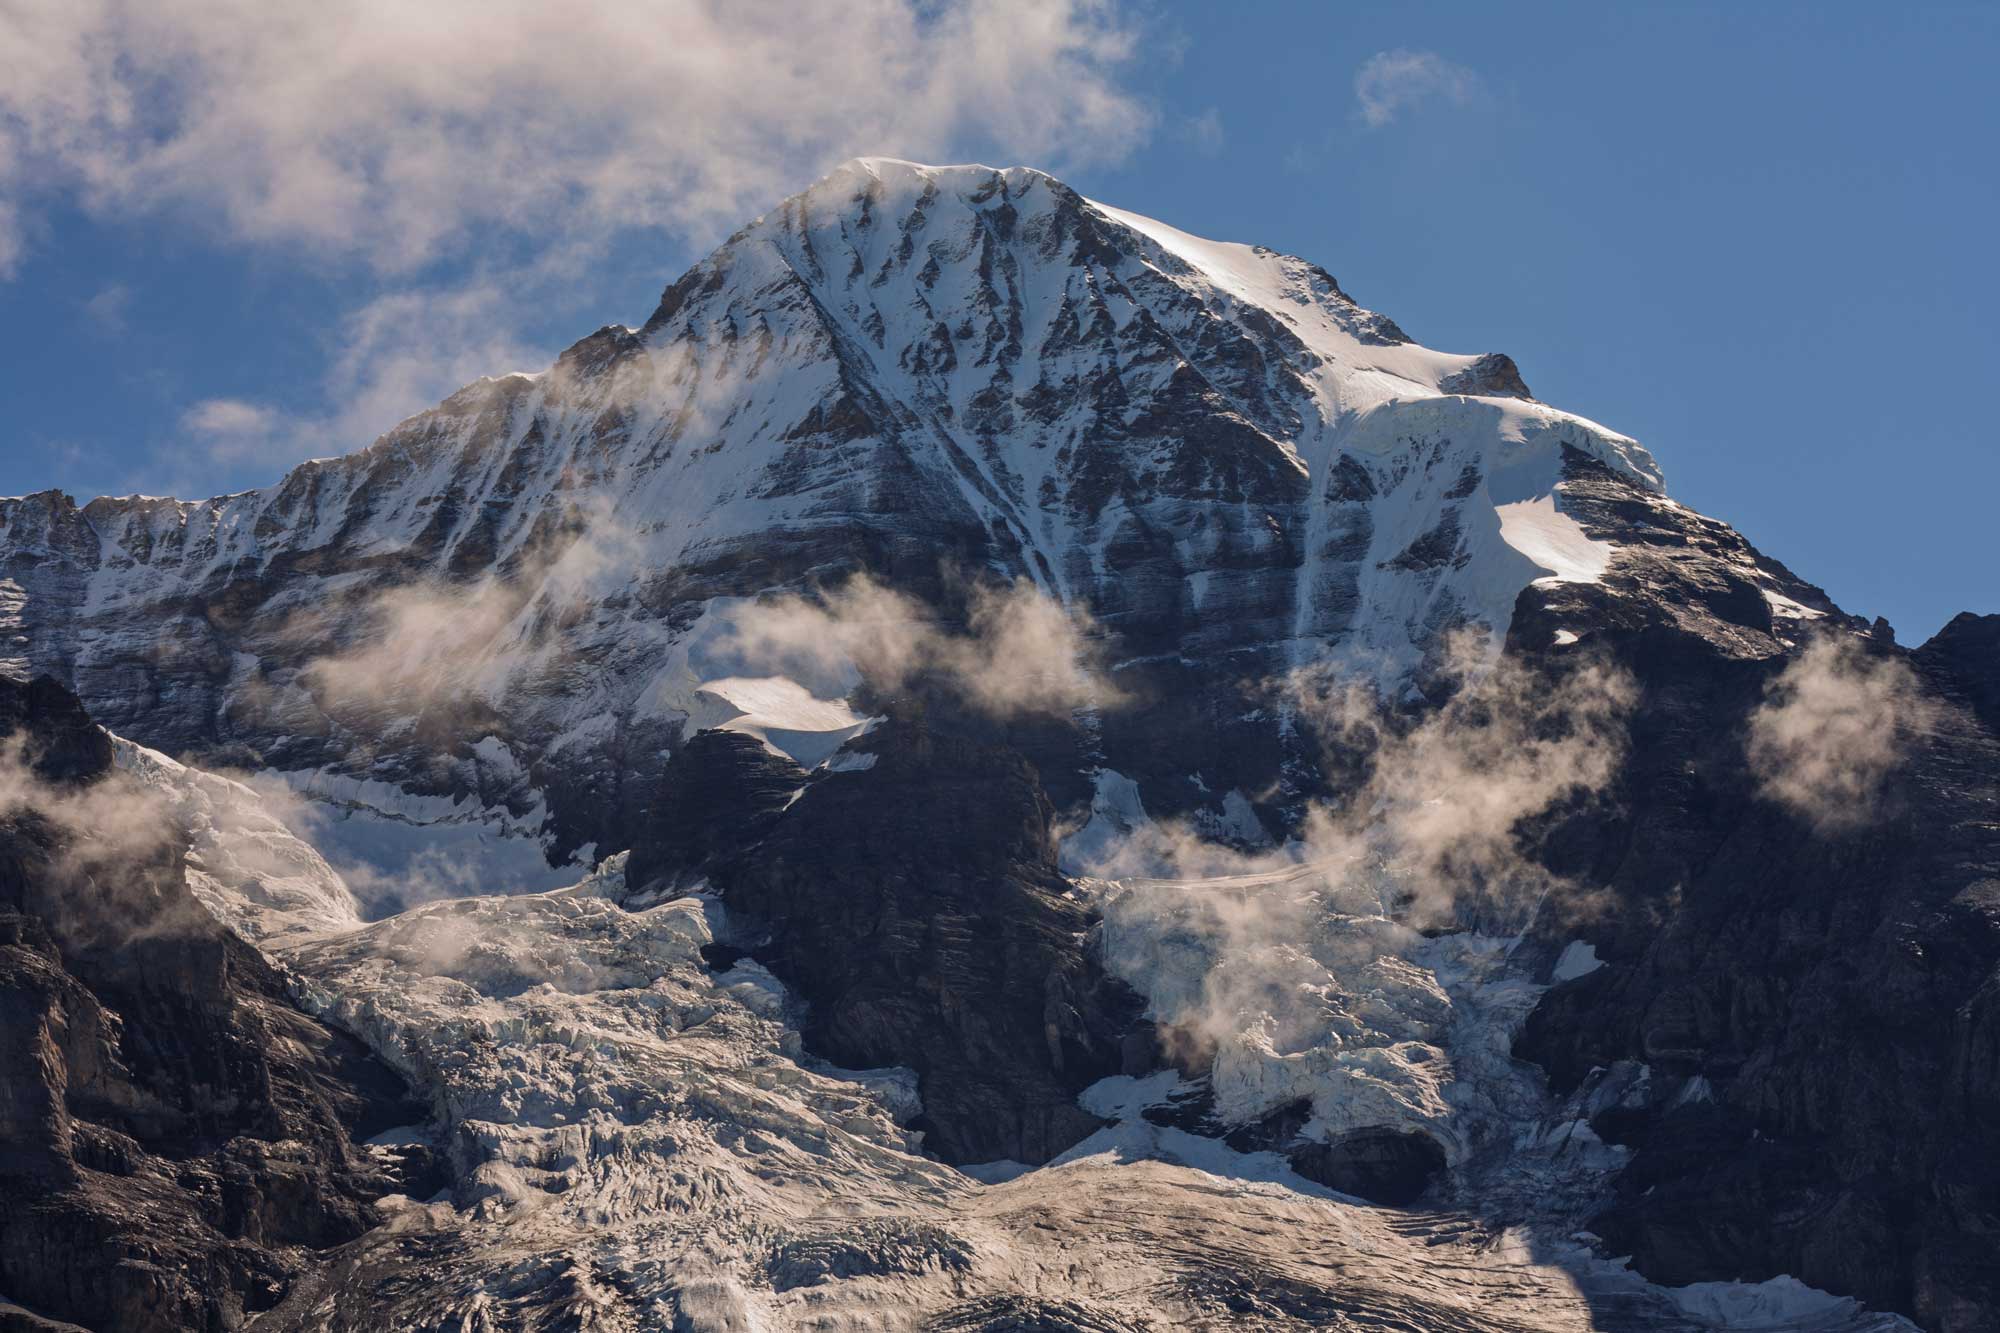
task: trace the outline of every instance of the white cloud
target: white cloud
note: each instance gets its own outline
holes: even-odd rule
[[[1403,111],[1433,100],[1461,106],[1472,100],[1480,90],[1480,80],[1471,70],[1444,59],[1434,52],[1397,49],[1377,53],[1366,61],[1355,74],[1354,87],[1363,121],[1372,129],[1390,124]]]
[[[25,254],[38,201],[66,195],[98,214],[163,216],[232,242],[309,255],[359,274],[354,302],[332,331],[319,408],[296,413],[228,399],[196,403],[183,420],[190,451],[161,461],[176,480],[351,450],[479,375],[546,367],[553,353],[521,330],[579,286],[621,231],[650,227],[703,243],[851,155],[993,156],[1055,166],[1122,157],[1150,131],[1150,112],[1119,83],[1137,37],[1112,0],[839,0],[799,7],[770,0],[659,0],[653,4],[366,0],[288,7],[247,0],[0,0],[0,277]],[[91,313],[114,321],[123,299],[107,291]]]
[[[258,0],[0,0],[0,278],[34,241],[37,205],[64,197],[99,215],[159,217],[223,242],[304,254],[357,276],[354,303],[333,332],[319,410],[218,423],[190,412],[188,457],[163,460],[185,481],[196,460],[241,466],[349,451],[479,375],[545,367],[552,354],[521,331],[578,286],[620,233],[651,228],[704,244],[849,156],[990,157],[1057,167],[1121,158],[1149,133],[1152,114],[1119,80],[1137,50],[1137,31],[1112,0],[836,0],[802,6],[771,0],[604,0],[558,5],[517,0],[352,0],[332,5],[270,5]]]
[[[213,398],[197,402],[182,415],[181,424],[183,434],[199,444],[210,461],[223,464],[247,461],[268,461],[283,457],[289,452],[281,435],[282,417],[271,408],[233,398]]]
[[[185,414],[183,424],[190,432],[226,438],[269,433],[276,416],[269,409],[234,399],[210,399],[198,403]]]
[[[115,283],[105,287],[82,303],[83,312],[90,322],[105,333],[116,334],[124,332],[127,326],[127,317],[132,295],[130,288],[122,283]]]
[[[1777,676],[1751,720],[1746,754],[1764,795],[1788,807],[1823,830],[1851,829],[1873,821],[1882,813],[1878,799],[1889,776],[1906,760],[1918,735],[1936,724],[1936,706],[1923,695],[1915,673],[1899,658],[1867,652],[1858,641],[1829,635],[1814,641]]]
[[[17,207],[4,196],[0,196],[0,278],[11,276],[23,255],[24,247],[24,226]],[[0,169],[5,167],[5,152],[0,150]],[[4,185],[4,171],[0,171],[0,185]]]
[[[393,424],[436,403],[478,377],[546,367],[554,354],[520,337],[514,326],[523,313],[509,302],[540,299],[558,278],[545,264],[497,276],[476,276],[456,282],[393,288],[381,292],[347,312],[329,338],[329,362],[320,387],[326,406],[318,410],[290,411],[231,397],[198,401],[180,417],[181,432],[202,461],[225,468],[249,465],[278,469],[310,457],[339,455],[364,446]],[[173,476],[190,481],[187,459],[179,459]]]
[[[841,158],[868,151],[940,156],[962,146],[994,148],[1024,159],[1073,162],[1121,156],[1146,132],[1149,113],[1115,78],[1135,47],[1133,32],[1107,0],[842,1],[801,6],[769,0],[663,0],[659,4],[366,0],[303,7],[250,0],[182,0],[169,6],[117,0],[7,0],[0,20],[0,200],[14,204],[27,190],[70,190],[94,211],[171,210],[241,241],[301,245],[398,273],[421,266],[476,226],[496,226],[534,238],[640,225],[702,231],[732,224]]]
[[[966,633],[955,633],[940,626],[929,607],[862,574],[813,600],[789,595],[740,610],[722,650],[734,655],[750,672],[816,680],[836,679],[849,664],[878,689],[898,691],[920,677],[933,676],[952,686],[969,704],[994,717],[1058,714],[1085,707],[1112,708],[1125,702],[1123,694],[1102,674],[1094,625],[1086,612],[1060,604],[1028,582],[970,589]]]
[[[1304,865],[1385,867],[1410,900],[1400,909],[1422,926],[1450,920],[1462,901],[1479,894],[1512,912],[1531,904],[1555,884],[1550,875],[1524,854],[1516,832],[1523,820],[1608,788],[1625,759],[1627,718],[1638,696],[1631,676],[1607,665],[1586,664],[1552,681],[1509,658],[1493,659],[1486,635],[1465,630],[1449,638],[1441,667],[1459,685],[1447,703],[1416,720],[1379,697],[1372,683],[1328,666],[1301,669],[1284,679],[1275,690],[1285,709],[1325,744],[1329,771],[1340,771],[1366,756],[1367,778],[1342,800],[1312,803],[1295,838],[1280,848],[1246,852],[1211,841],[1191,826],[1149,822],[1130,837],[1097,847],[1080,869],[1109,878],[1162,875],[1174,879],[1254,874]]]
[[[328,455],[360,447],[381,430],[481,376],[544,368],[553,354],[533,346],[513,328],[521,313],[510,302],[525,296],[531,301],[555,279],[544,269],[499,276],[481,276],[453,284],[401,288],[379,294],[350,313],[343,324],[338,351],[328,372],[326,394],[337,407],[331,415],[296,425],[307,453]]]
[[[1342,1064],[1376,1041],[1367,1034],[1432,1009],[1433,979],[1398,957],[1416,930],[1470,927],[1494,936],[1516,934],[1553,903],[1571,920],[1595,910],[1591,894],[1540,865],[1523,824],[1588,801],[1612,786],[1624,762],[1638,686],[1622,669],[1585,663],[1554,678],[1492,652],[1487,635],[1467,632],[1451,637],[1443,666],[1460,684],[1443,706],[1417,716],[1333,667],[1308,668],[1274,684],[1276,699],[1324,745],[1328,773],[1360,772],[1340,799],[1313,802],[1295,836],[1278,847],[1237,848],[1212,841],[1197,826],[1136,817],[1095,844],[1064,847],[1066,866],[1123,882],[1105,904],[1105,951],[1112,970],[1141,986],[1183,1062],[1211,1062],[1218,1096],[1260,1098],[1286,1086],[1287,1071],[1314,1059],[1312,1048],[1343,1049]],[[1367,1074],[1341,1092],[1369,1099],[1399,1084],[1398,1064],[1367,1055],[1354,1063]],[[1182,880],[1231,879],[1226,891],[1189,892]],[[1365,1008],[1350,1009],[1342,995],[1367,994]]]

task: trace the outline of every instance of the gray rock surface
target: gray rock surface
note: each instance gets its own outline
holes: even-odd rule
[[[1845,616],[1718,524],[1660,503],[1579,462],[1564,493],[1572,513],[1622,552],[1603,584],[1524,592],[1509,649],[1541,657],[1598,652],[1626,666],[1641,683],[1630,754],[1612,799],[1595,813],[1544,831],[1543,851],[1558,868],[1601,891],[1571,917],[1542,921],[1551,943],[1572,935],[1591,942],[1606,965],[1553,988],[1532,1015],[1516,1052],[1545,1065],[1559,1090],[1588,1085],[1628,1061],[1650,1067],[1650,1099],[1605,1113],[1598,1133],[1637,1150],[1611,1206],[1592,1227],[1657,1281],[1676,1283],[1786,1273],[1958,1333],[2000,1328],[2000,1155],[1996,1007],[2000,976],[2000,740],[1989,705],[2000,682],[2000,618],[1961,617],[1914,653]],[[1767,590],[1823,615],[1809,626],[1856,644],[1865,661],[1905,664],[1925,711],[1906,737],[1907,755],[1849,818],[1823,822],[1773,799],[1745,759],[1745,736],[1773,681],[1800,656],[1801,621],[1762,595]],[[1581,635],[1575,646],[1552,647],[1556,628]]]
[[[0,809],[0,1198],[0,1290],[44,1317],[121,1330],[229,1329],[278,1301],[321,1251],[351,1239],[379,1221],[374,1198],[423,1184],[427,1169],[422,1150],[386,1155],[358,1146],[358,1140],[421,1115],[397,1077],[353,1040],[296,1010],[277,971],[252,947],[223,928],[190,897],[177,844],[93,851],[90,839],[31,805]],[[55,800],[116,785],[108,742],[68,692],[45,677],[27,686],[0,677],[0,742],[25,747],[35,779]]]

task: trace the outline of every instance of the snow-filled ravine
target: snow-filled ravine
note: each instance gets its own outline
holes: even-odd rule
[[[1534,1071],[1508,1058],[1510,1035],[1540,994],[1503,938],[1409,932],[1319,867],[1216,881],[1078,881],[1103,906],[1106,957],[1166,1015],[1207,1014],[1221,1038],[1209,1095],[1235,1116],[1306,1098],[1321,1126],[1394,1123],[1424,1128],[1448,1148],[1449,1180],[1413,1209],[1376,1208],[1301,1179],[1273,1152],[1246,1153],[1143,1114],[1190,1091],[1178,1074],[1104,1080],[1080,1099],[1110,1124],[1041,1169],[1000,1162],[963,1172],[927,1157],[909,1124],[921,1109],[910,1071],[831,1069],[802,1051],[792,1003],[777,978],[724,946],[736,938],[721,904],[698,892],[657,902],[628,892],[619,855],[566,888],[435,900],[365,924],[337,870],[264,803],[277,792],[203,773],[121,741],[120,766],[163,798],[190,832],[190,866],[202,902],[287,968],[304,1005],[369,1042],[431,1102],[433,1120],[382,1137],[430,1139],[446,1148],[453,1184],[433,1199],[384,1199],[387,1220],[265,1318],[313,1328],[347,1300],[366,1299],[379,1328],[790,1330],[969,1329],[1010,1311],[1090,1330],[1377,1327],[1432,1330],[1892,1330],[1911,1326],[1787,1280],[1660,1289],[1594,1252],[1576,1223],[1620,1159],[1584,1126],[1590,1099],[1617,1098],[1644,1070],[1610,1071],[1573,1105],[1551,1105]],[[1284,935],[1190,930],[1188,904],[1222,894],[1238,920],[1284,919]],[[1558,969],[1593,965],[1575,950]]]

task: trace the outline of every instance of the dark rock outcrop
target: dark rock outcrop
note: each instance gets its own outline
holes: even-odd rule
[[[1916,651],[1915,657],[1921,668],[1962,697],[1966,705],[1989,732],[2000,735],[2000,614],[1980,616],[1965,612],[1956,617]]]
[[[356,1139],[422,1116],[395,1075],[354,1041],[297,1011],[265,958],[212,919],[189,894],[177,838],[148,838],[144,801],[120,790],[108,743],[67,690],[44,678],[28,686],[0,677],[0,742],[25,758],[15,769],[30,797],[0,811],[0,1199],[0,1291],[42,1314],[108,1330],[228,1329],[278,1301],[315,1251],[351,1239],[376,1221],[372,1199],[421,1184],[421,1152],[394,1158],[355,1146]]]
[[[654,797],[636,829],[627,878],[634,885],[648,885],[666,877],[707,867],[742,854],[772,829],[808,776],[794,762],[769,750],[755,736],[717,729],[697,733],[674,752]]]
[[[1030,765],[1017,754],[938,730],[921,720],[897,720],[860,743],[875,758],[872,768],[819,776],[774,819],[768,801],[748,801],[726,832],[693,833],[708,793],[754,793],[787,764],[727,733],[707,733],[681,752],[643,856],[635,850],[631,879],[638,885],[699,868],[731,908],[766,933],[752,951],[807,1002],[803,1028],[808,1049],[847,1067],[910,1066],[920,1075],[927,1146],[950,1162],[1045,1161],[1100,1125],[1074,1103],[1077,1092],[1107,1074],[1144,1071],[1154,1054],[1138,996],[1104,973],[1085,941],[1093,921],[1056,869],[1051,807]],[[807,780],[794,768],[791,791]]]
[[[1571,935],[1589,940],[1608,965],[1551,989],[1531,1016],[1516,1053],[1545,1065],[1557,1090],[1587,1089],[1624,1061],[1649,1066],[1648,1097],[1600,1114],[1597,1132],[1637,1150],[1611,1205],[1591,1226],[1649,1277],[1668,1283],[1790,1275],[1956,1333],[2000,1328],[2000,1029],[2000,738],[1991,719],[2000,666],[1995,620],[1963,617],[1922,650],[1906,654],[1708,520],[1667,509],[1588,466],[1575,467],[1564,500],[1588,531],[1623,548],[1604,584],[1531,589],[1522,596],[1509,648],[1554,663],[1565,653],[1602,654],[1631,671],[1641,686],[1628,759],[1611,800],[1546,832],[1543,852],[1556,869],[1602,891],[1542,925],[1552,948]],[[1814,632],[1838,635],[1862,653],[1907,663],[1932,709],[1871,808],[1838,827],[1810,820],[1765,796],[1745,758],[1746,731],[1769,686]],[[1765,595],[1773,592],[1819,616],[1807,624]],[[1577,645],[1550,647],[1561,627],[1584,635]]]
[[[1515,397],[1529,399],[1532,395],[1513,359],[1503,353],[1490,353],[1479,357],[1472,365],[1440,381],[1440,388],[1447,392],[1475,395]]]
[[[1352,1131],[1325,1143],[1315,1143],[1296,1148],[1288,1155],[1292,1166],[1300,1175],[1335,1190],[1387,1206],[1404,1207],[1416,1202],[1447,1165],[1444,1150],[1432,1137],[1420,1131],[1380,1127]]]

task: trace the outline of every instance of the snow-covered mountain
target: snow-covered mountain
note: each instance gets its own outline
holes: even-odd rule
[[[323,767],[551,820],[564,856],[632,817],[711,679],[741,674],[710,651],[736,600],[866,569],[952,613],[938,565],[1021,579],[1094,616],[1114,658],[1139,676],[1248,678],[1337,654],[1389,677],[1409,672],[1447,629],[1471,621],[1505,633],[1520,589],[1539,579],[1595,579],[1611,553],[1563,513],[1557,494],[1566,456],[1599,462],[1645,498],[1659,495],[1660,471],[1636,442],[1534,401],[1506,357],[1436,354],[1352,302],[1322,268],[1247,245],[1216,244],[1084,199],[1044,173],[867,160],[849,164],[742,231],[672,286],[642,330],[600,329],[542,373],[479,381],[355,455],[304,464],[271,488],[208,500],[99,499],[79,508],[57,492],[0,502],[0,575],[12,582],[19,658],[76,684],[111,728],[157,745],[300,775]],[[1749,564],[1782,605],[1828,606],[1773,568]],[[387,626],[403,643],[392,660],[364,650]],[[1273,773],[1223,774],[1217,791],[1269,781]]]
[[[270,488],[202,501],[38,495],[0,500],[0,670],[57,677],[115,734],[119,777],[171,820],[185,894],[277,962],[311,1020],[358,1037],[431,1111],[368,1151],[440,1151],[444,1192],[380,1200],[371,1231],[263,1286],[258,1327],[1126,1330],[1162,1328],[1771,1329],[1982,1329],[1981,1238],[2000,1234],[1973,1148],[1999,1099],[1990,882],[2000,882],[2000,629],[1971,617],[1909,654],[1720,524],[1673,501],[1639,443],[1535,400],[1509,358],[1425,350],[1307,261],[1189,234],[1083,198],[1042,172],[858,160],[775,208],[671,285],[642,329],[599,329],[542,372],[478,381],[354,455],[303,464]],[[1815,793],[1908,817],[1848,821]]]

